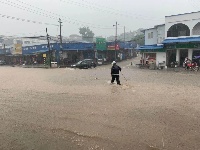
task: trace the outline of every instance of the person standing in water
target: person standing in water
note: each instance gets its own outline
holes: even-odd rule
[[[121,72],[122,69],[117,65],[115,61],[113,61],[112,64],[113,65],[111,69],[111,74],[112,78],[111,83],[114,83],[115,79],[116,80],[118,85],[122,85],[120,84],[119,75],[119,70]]]

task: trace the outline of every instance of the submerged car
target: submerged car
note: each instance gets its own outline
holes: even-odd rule
[[[91,68],[95,68],[96,67],[96,63],[91,59],[85,59],[83,60],[78,62],[70,66],[73,68],[86,69]]]

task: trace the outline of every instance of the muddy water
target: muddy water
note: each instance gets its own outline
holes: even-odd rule
[[[198,81],[200,74],[187,72],[160,71],[140,70],[134,67],[127,66],[128,62],[122,64],[124,77],[121,75],[122,86],[115,85],[110,85],[110,73],[109,66],[103,66],[96,69],[81,70],[67,69],[36,69],[1,67],[0,84],[0,149],[7,150],[13,149],[16,150],[33,150],[42,150],[46,149],[51,150],[59,149],[76,150],[115,150],[119,149],[126,150],[152,150],[173,149],[182,150],[197,149],[200,147],[199,138],[200,123],[199,118],[200,114],[199,110],[200,104],[199,99],[200,95],[199,92],[200,84]]]

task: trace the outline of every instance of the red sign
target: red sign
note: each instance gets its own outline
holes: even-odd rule
[[[107,50],[115,50],[115,46],[109,46],[108,45]],[[116,46],[116,50],[119,50],[120,48],[118,44]]]

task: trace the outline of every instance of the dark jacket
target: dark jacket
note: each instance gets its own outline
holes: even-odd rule
[[[123,70],[118,66],[117,65],[113,65],[111,69],[111,75],[119,75],[119,71]]]

